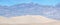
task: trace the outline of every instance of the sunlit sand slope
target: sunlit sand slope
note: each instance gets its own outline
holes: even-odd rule
[[[1,17],[0,18],[0,24],[34,24],[37,23],[35,24],[44,23],[54,22],[58,21],[56,20],[50,19],[43,16],[37,15],[28,15],[24,16],[18,16],[9,18]]]

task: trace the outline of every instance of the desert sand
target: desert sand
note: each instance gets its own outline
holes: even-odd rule
[[[19,16],[8,18],[0,16],[0,24],[3,25],[60,25],[60,21],[48,18],[44,17],[45,16],[35,15],[27,15],[23,16]]]

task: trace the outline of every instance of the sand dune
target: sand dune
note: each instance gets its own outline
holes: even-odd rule
[[[1,17],[0,18],[0,24],[40,24],[38,23],[42,24],[54,22],[57,22],[57,20],[50,19],[43,16],[37,15],[27,15],[25,16],[18,16],[9,18]]]

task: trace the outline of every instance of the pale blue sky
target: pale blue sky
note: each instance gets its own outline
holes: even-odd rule
[[[58,3],[60,3],[60,0],[0,0],[0,5],[10,5],[8,6],[16,4],[27,3],[32,2],[41,4],[46,5],[54,5]]]

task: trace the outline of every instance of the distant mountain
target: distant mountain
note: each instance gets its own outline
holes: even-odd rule
[[[42,5],[35,3],[21,3],[23,4],[18,4],[10,6],[0,6],[0,16],[9,17],[17,16],[28,15],[40,15],[45,16],[49,18],[57,19],[60,20],[60,9],[53,6],[46,5]]]
[[[60,3],[59,3],[55,5],[57,8],[60,8]]]

